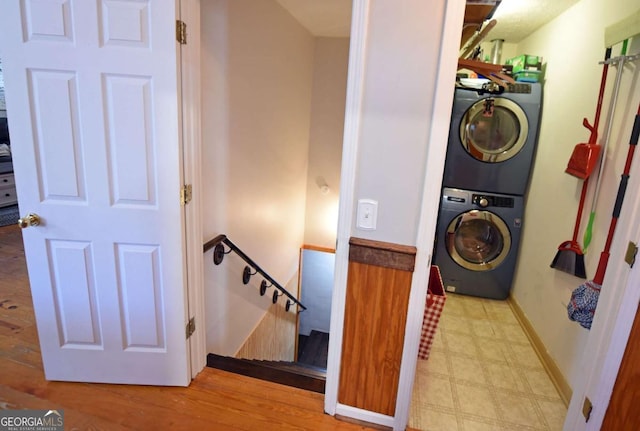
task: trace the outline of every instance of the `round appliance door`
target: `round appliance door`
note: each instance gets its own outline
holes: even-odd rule
[[[489,211],[477,210],[470,210],[455,217],[448,226],[446,234],[446,249],[453,260],[461,266],[472,271],[486,271],[494,269],[501,264],[508,255],[511,245],[511,236],[507,224],[497,215]]]
[[[526,115],[522,109],[513,101],[503,98],[485,98],[473,104],[463,115],[460,126],[460,136],[462,144],[466,151],[477,160],[490,163],[502,162],[515,156],[525,145],[529,127]]]

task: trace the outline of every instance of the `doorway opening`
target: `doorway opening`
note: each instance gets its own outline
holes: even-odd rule
[[[205,286],[207,351],[220,356],[246,359],[291,361],[304,352],[296,320],[304,321],[323,300],[309,296],[301,270],[309,261],[302,256],[309,249],[330,249],[335,247],[349,48],[350,1],[338,2],[346,15],[326,21],[329,25],[319,28],[317,20],[307,21],[306,13],[333,14],[332,9],[298,2],[258,0],[254,2],[207,2],[202,4],[203,142],[203,182],[208,185],[204,205],[204,242],[224,233],[253,260],[290,292],[296,293],[307,310],[296,315],[294,310],[284,313],[285,299],[273,304],[269,297],[260,295],[261,277],[253,277],[246,287],[240,282],[243,264],[213,266],[209,255],[205,253]],[[320,336],[327,338],[327,327]]]

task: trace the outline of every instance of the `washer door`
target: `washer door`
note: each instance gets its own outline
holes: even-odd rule
[[[446,248],[452,259],[461,266],[472,271],[486,271],[494,269],[502,263],[507,256],[511,247],[511,236],[507,224],[497,215],[489,211],[471,210],[455,217],[448,226],[446,234]]]
[[[490,163],[502,162],[515,156],[525,145],[529,127],[526,115],[522,109],[513,101],[505,98],[485,98],[473,104],[463,115],[460,126],[460,136],[462,145],[469,154],[477,160]]]

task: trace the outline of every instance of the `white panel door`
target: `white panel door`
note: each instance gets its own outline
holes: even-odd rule
[[[3,61],[8,115],[21,214],[34,213],[41,217],[41,224],[22,230],[46,378],[52,380],[169,385],[188,385],[190,376],[185,326],[187,321],[185,272],[184,215],[180,202],[181,168],[178,79],[179,47],[175,39],[176,0],[1,0],[0,5],[0,57]]]

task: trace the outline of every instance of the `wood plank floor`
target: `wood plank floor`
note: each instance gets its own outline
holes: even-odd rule
[[[202,371],[188,388],[53,382],[46,381],[44,377],[20,231],[16,226],[0,227],[0,409],[64,409],[65,429],[74,430],[266,430],[365,430],[369,428],[341,421],[323,413],[323,395],[208,368]]]

